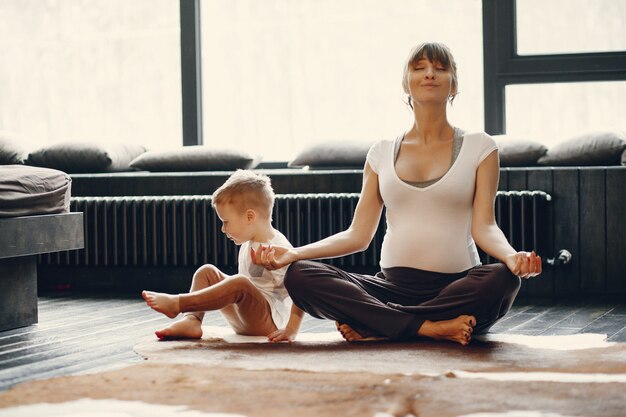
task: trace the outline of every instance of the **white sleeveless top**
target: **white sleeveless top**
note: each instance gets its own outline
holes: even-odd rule
[[[386,140],[375,143],[368,152],[367,161],[374,172],[378,175],[379,187],[386,209],[386,219],[387,227],[381,251],[380,267],[387,268],[400,266],[444,273],[452,273],[461,272],[480,264],[479,255],[471,234],[471,220],[477,168],[484,159],[497,148],[494,140],[485,132],[465,134],[458,157],[444,176],[435,183],[423,188],[419,188],[406,183],[399,178],[394,168],[394,140]]]

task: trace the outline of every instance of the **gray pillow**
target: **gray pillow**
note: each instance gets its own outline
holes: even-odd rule
[[[86,173],[105,172],[126,171],[130,170],[130,162],[146,150],[142,145],[118,143],[102,144],[87,142],[62,142],[45,147],[30,153],[26,162],[30,165],[57,169],[69,173]]]
[[[11,135],[0,132],[0,165],[24,164],[27,157],[27,152],[18,144],[19,140]]]
[[[71,189],[71,178],[66,173],[46,168],[33,167],[21,165],[0,166],[0,217],[10,217],[69,212]]]
[[[261,158],[243,151],[228,149],[217,149],[213,147],[199,145],[195,146],[186,146],[174,149],[166,150],[155,150],[146,152],[135,159],[130,163],[131,167],[142,170],[163,172],[196,171],[232,171],[238,169],[250,169],[256,167],[259,163]]]
[[[363,168],[369,148],[373,145],[374,141],[347,141],[338,140],[323,142],[310,146],[301,151],[295,158],[288,163],[288,167],[299,167],[308,166],[311,168]]]
[[[513,167],[536,166],[539,158],[546,154],[548,149],[544,144],[529,140],[518,139],[505,135],[498,135],[493,137],[497,144],[499,152],[500,166],[505,167]]]
[[[592,132],[568,140],[548,150],[547,154],[538,160],[539,165],[580,165],[584,166],[603,165],[620,165],[620,159],[623,152],[626,147],[626,134],[622,132]]]
[[[622,166],[626,166],[626,148],[622,153],[621,160],[621,164]]]

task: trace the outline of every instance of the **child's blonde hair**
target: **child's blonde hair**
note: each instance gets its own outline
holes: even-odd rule
[[[212,206],[227,204],[231,204],[241,212],[252,209],[265,216],[271,219],[275,196],[270,179],[267,175],[255,173],[249,170],[238,170],[228,178],[225,183],[216,190],[212,196]]]

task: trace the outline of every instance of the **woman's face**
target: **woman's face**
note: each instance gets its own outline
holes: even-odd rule
[[[438,61],[430,61],[427,57],[422,57],[409,65],[408,74],[408,81],[409,93],[413,103],[446,103],[450,96],[455,94],[453,84],[451,71]]]

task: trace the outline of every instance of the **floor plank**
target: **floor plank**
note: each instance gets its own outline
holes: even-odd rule
[[[0,390],[4,390],[15,384],[30,380],[72,374],[98,371],[140,361],[140,357],[133,352],[132,347],[146,338],[152,338],[154,331],[169,324],[171,320],[151,310],[138,295],[50,293],[39,297],[39,324],[27,327],[0,332]],[[573,334],[583,332],[606,333],[611,341],[626,342],[626,306],[622,304],[562,304],[544,300],[532,302],[518,300],[507,316],[491,328],[492,332],[546,335]],[[305,316],[301,331],[312,332],[336,332],[334,322]],[[205,325],[228,326],[218,311],[205,315]]]

